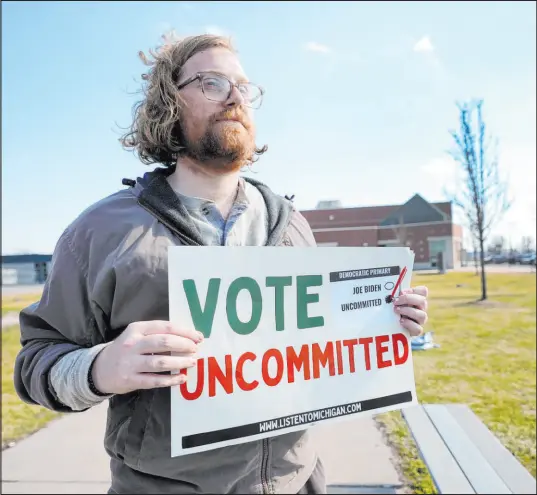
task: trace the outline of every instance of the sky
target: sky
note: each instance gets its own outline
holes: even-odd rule
[[[493,235],[502,234],[516,246],[523,235],[535,236],[536,180],[536,2],[62,2],[3,2],[2,7],[2,253],[51,253],[62,231],[89,205],[122,188],[122,177],[136,178],[150,169],[118,143],[123,128],[128,126],[144,69],[137,52],[157,47],[163,33],[173,28],[180,36],[208,32],[232,35],[248,77],[266,89],[263,105],[255,114],[259,144],[268,144],[269,150],[247,174],[265,183],[279,194],[294,194],[298,209],[313,209],[320,200],[340,200],[345,207],[404,203],[417,192],[430,202],[447,200],[446,190],[456,190],[458,166],[447,152],[454,146],[449,131],[458,127],[457,102],[482,97],[484,117],[489,135],[498,139],[500,172],[509,185],[512,207],[495,227]]]

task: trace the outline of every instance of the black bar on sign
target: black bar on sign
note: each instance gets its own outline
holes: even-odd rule
[[[330,282],[335,282],[371,278],[399,275],[400,271],[400,266],[391,266],[389,267],[385,267],[362,269],[351,270],[335,272],[330,272]]]
[[[411,391],[407,391],[400,393],[391,395],[367,400],[354,402],[296,414],[273,419],[225,429],[200,433],[182,437],[182,448],[187,449],[246,437],[266,432],[274,431],[292,427],[298,424],[308,424],[329,419],[381,408],[413,401]],[[294,420],[298,417],[314,415],[319,416],[324,412],[330,412],[336,409],[340,409],[340,413],[326,417],[299,423],[296,422],[289,424],[292,419]],[[271,426],[267,428],[262,427],[267,425]]]

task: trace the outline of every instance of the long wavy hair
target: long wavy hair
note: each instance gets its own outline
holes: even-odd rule
[[[177,88],[185,63],[193,56],[202,51],[214,48],[224,48],[237,53],[230,38],[209,34],[178,38],[174,32],[163,36],[163,44],[154,50],[149,50],[150,58],[140,51],[139,56],[142,61],[150,69],[141,76],[143,81],[141,91],[145,97],[133,106],[133,122],[119,141],[125,149],[134,152],[145,165],[160,164],[170,167],[175,166],[177,160],[186,150],[185,145],[182,141],[182,117],[185,103]],[[266,145],[261,148],[256,147],[245,164],[247,166],[253,163],[268,149]]]

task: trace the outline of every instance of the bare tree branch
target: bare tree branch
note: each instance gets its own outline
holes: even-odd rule
[[[482,290],[482,300],[487,298],[484,255],[484,247],[486,240],[494,226],[511,205],[508,196],[507,183],[501,180],[498,167],[497,140],[491,141],[487,136],[487,130],[483,116],[483,99],[464,103],[456,103],[459,111],[459,130],[450,132],[455,145],[453,150],[449,151],[450,156],[461,166],[463,178],[461,183],[457,188],[457,192],[449,196],[454,205],[463,211],[473,240],[478,245],[481,264]]]

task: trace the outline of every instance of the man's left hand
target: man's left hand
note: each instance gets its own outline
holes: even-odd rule
[[[424,286],[417,287],[403,290],[401,295],[394,299],[394,309],[396,314],[400,315],[400,323],[409,332],[412,337],[423,334],[423,327],[426,323],[428,318],[427,313],[428,304],[427,300],[428,294],[428,289]]]

